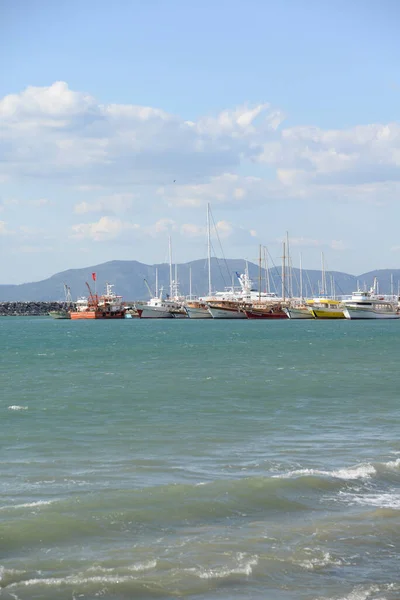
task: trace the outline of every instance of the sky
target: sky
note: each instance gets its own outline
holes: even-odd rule
[[[311,0],[95,0],[59,2],[51,0],[0,0],[0,284],[37,281],[69,268],[84,268],[111,260],[136,260],[149,264],[167,262],[170,235],[175,263],[206,257],[206,206],[211,204],[213,254],[256,261],[260,244],[266,246],[275,265],[281,262],[283,240],[288,232],[292,265],[320,269],[322,252],[326,268],[356,275],[379,268],[400,268],[400,37],[398,31],[400,4],[395,0],[337,0],[330,2]]]

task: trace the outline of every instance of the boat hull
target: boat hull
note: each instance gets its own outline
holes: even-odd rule
[[[201,306],[197,307],[185,306],[185,308],[187,315],[190,319],[212,319],[212,316],[207,307],[203,307]]]
[[[71,320],[102,320],[117,319],[121,319],[125,318],[125,312],[106,312],[96,311],[83,311],[71,312]]]
[[[343,310],[334,310],[330,311],[325,309],[321,309],[311,308],[310,306],[309,311],[316,319],[343,319],[345,318]]]
[[[61,320],[69,319],[71,318],[70,313],[69,311],[53,311],[49,312],[49,314],[53,319],[58,319],[56,320],[63,319]]]
[[[287,319],[288,317],[286,313],[282,311],[270,312],[261,310],[253,309],[245,309],[244,311],[248,319]]]
[[[246,314],[238,309],[240,308],[235,309],[215,307],[209,306],[208,308],[212,318],[217,319],[247,319]]]
[[[390,312],[381,311],[368,307],[349,307],[344,307],[344,314],[346,319],[355,320],[378,319],[400,319],[400,314],[394,311]]]
[[[313,319],[315,318],[313,314],[307,309],[309,308],[295,308],[291,307],[293,308],[285,308],[283,309],[284,311],[287,315],[289,319]]]
[[[141,319],[148,319],[173,318],[173,314],[168,310],[162,307],[155,307],[143,306],[143,309],[138,309],[139,315]]]

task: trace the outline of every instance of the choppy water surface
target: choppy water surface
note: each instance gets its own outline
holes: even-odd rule
[[[38,318],[4,318],[0,320],[1,359],[0,370],[0,597],[6,600],[107,599],[155,598],[313,600],[398,600],[400,596],[400,381],[399,370],[400,322],[266,322],[170,321],[72,322]]]

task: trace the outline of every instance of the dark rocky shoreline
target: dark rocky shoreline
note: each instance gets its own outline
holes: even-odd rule
[[[51,311],[59,310],[65,307],[64,302],[35,302],[32,301],[28,302],[0,302],[0,316],[46,316]]]

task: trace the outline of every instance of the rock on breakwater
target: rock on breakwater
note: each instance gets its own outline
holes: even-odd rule
[[[65,307],[64,302],[35,302],[32,301],[28,302],[0,302],[0,316],[41,316],[48,315],[49,312],[59,310]]]

